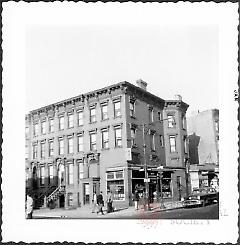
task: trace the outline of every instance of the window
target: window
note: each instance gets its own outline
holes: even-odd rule
[[[219,122],[217,121],[214,122],[215,126],[215,129],[218,134],[219,131]]]
[[[29,155],[28,149],[28,145],[26,143],[25,148],[25,159],[28,159]]]
[[[72,128],[74,125],[74,120],[73,122],[74,119],[73,114],[68,114],[68,128]]]
[[[68,145],[68,152],[69,154],[73,153],[73,137],[71,137],[67,139]]]
[[[114,102],[114,117],[120,117],[121,115],[121,103],[119,100],[118,102]]]
[[[109,132],[107,130],[103,130],[102,133],[102,148],[105,149],[109,148]]]
[[[155,134],[151,132],[150,135],[150,147],[152,151],[155,151]]]
[[[91,132],[90,135],[90,150],[93,151],[97,150],[96,139],[96,133],[95,132]]]
[[[123,170],[118,171],[108,172],[107,173],[107,189],[111,191],[113,196],[113,200],[124,200],[125,198],[124,187]]]
[[[188,137],[184,136],[184,153],[187,153],[187,138]]]
[[[104,120],[108,119],[108,106],[109,105],[105,104],[101,106],[101,114],[102,120]]]
[[[79,179],[83,179],[84,177],[84,165],[83,161],[80,161],[79,164]]]
[[[149,121],[150,123],[154,121],[154,119],[153,108],[149,108]]]
[[[42,122],[41,123],[41,133],[44,134],[46,133],[46,122],[44,121]]]
[[[135,143],[136,133],[136,129],[135,128],[131,128],[130,130],[131,134],[131,141],[132,147]]]
[[[49,141],[49,157],[53,156],[54,154],[54,142],[53,141]]]
[[[186,117],[184,116],[182,116],[182,125],[183,129],[186,129]]]
[[[173,128],[175,125],[174,116],[173,115],[169,115],[167,116],[168,122],[168,126],[169,128]]]
[[[78,111],[77,116],[78,114],[78,126],[82,126],[83,124],[83,111]]]
[[[37,157],[37,145],[33,145],[33,159],[36,159]]]
[[[59,141],[59,153],[60,155],[64,154],[64,142],[63,138],[60,138]]]
[[[41,158],[44,158],[45,156],[45,143],[41,143],[40,146],[40,154]]]
[[[113,129],[115,130],[115,147],[121,147],[122,145],[122,130],[120,127],[118,128]]]
[[[133,117],[134,117],[135,111],[135,102],[134,101],[130,101],[129,108],[130,106],[129,110],[130,108],[130,116]]]
[[[170,152],[172,153],[176,152],[176,136],[169,136],[170,146]]]
[[[73,165],[71,162],[68,166],[68,183],[69,185],[73,184]]]
[[[96,122],[96,108],[90,108],[90,123]]]
[[[49,183],[52,184],[53,184],[53,166],[51,165],[48,166],[49,178]]]
[[[160,146],[163,147],[164,147],[164,142],[163,135],[158,136],[160,137]]]
[[[27,138],[29,135],[29,127],[25,127],[25,137]]]
[[[83,142],[83,135],[81,134],[77,136],[77,142],[78,148],[78,152],[83,152],[84,151]]]
[[[161,112],[158,112],[158,121],[162,121],[162,116]]]
[[[49,120],[49,131],[50,133],[54,132],[54,121],[51,117]]]
[[[64,128],[64,116],[60,116],[62,117],[59,117],[59,130],[63,130]]]
[[[68,193],[68,206],[73,206],[74,205],[73,200],[73,193]]]
[[[45,175],[45,170],[44,166],[41,166],[40,169],[40,185],[44,185]]]
[[[33,135],[36,136],[38,135],[38,123],[36,123],[35,125],[34,123],[33,130]]]

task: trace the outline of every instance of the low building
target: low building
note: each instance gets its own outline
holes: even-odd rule
[[[219,161],[219,110],[215,109],[212,109],[201,112],[197,112],[187,118],[188,131],[189,145],[189,154],[190,170],[189,168],[191,183],[191,188],[194,189],[195,188],[208,187],[212,186],[218,188]]]
[[[114,200],[113,206],[131,206],[134,190],[137,189],[141,195],[144,190],[148,191],[150,201],[154,200],[154,193],[161,191],[164,199],[178,200],[186,195],[186,164],[188,160],[188,153],[186,123],[185,115],[188,105],[182,101],[181,96],[177,96],[174,100],[164,100],[148,92],[146,83],[139,79],[136,86],[127,82],[122,82],[31,111],[26,117],[26,188],[35,195],[36,204],[43,205],[44,196],[46,201],[54,190],[55,198],[54,204],[58,207],[72,208],[90,204],[93,198],[93,194],[102,191],[105,201],[108,189],[112,192]]]

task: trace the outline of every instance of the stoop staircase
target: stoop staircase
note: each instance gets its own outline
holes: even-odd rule
[[[47,206],[52,200],[54,202],[59,199],[60,196],[65,193],[65,186],[60,186],[56,188],[50,195],[46,197],[46,202]]]

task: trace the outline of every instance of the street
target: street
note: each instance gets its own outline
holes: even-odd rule
[[[219,204],[215,204],[203,207],[188,208],[184,208],[171,210],[161,211],[149,213],[143,211],[139,211],[139,213],[130,217],[120,217],[123,218],[135,218],[140,218],[145,219],[143,218],[158,219],[219,219]]]
[[[187,208],[181,208],[169,210],[164,210],[160,211],[160,210],[147,211],[147,212],[142,209],[136,211],[132,208],[127,209],[118,211],[108,214],[103,215],[99,214],[92,214],[89,209],[85,210],[85,215],[78,210],[74,210],[62,211],[60,210],[52,211],[51,215],[47,211],[45,214],[39,215],[35,214],[34,217],[36,219],[43,219],[41,218],[48,219],[65,219],[79,219],[83,218],[92,219],[133,219],[219,219],[219,204],[214,204],[207,206],[203,207]]]

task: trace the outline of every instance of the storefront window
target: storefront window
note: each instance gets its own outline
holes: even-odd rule
[[[69,206],[73,206],[73,193],[68,193],[68,204]]]
[[[171,182],[172,182],[171,177],[171,173],[167,172],[165,173],[163,173],[162,184],[162,190],[163,198],[168,198],[172,197],[172,193]]]
[[[125,199],[124,184],[123,174],[123,170],[119,170],[121,171],[116,171],[108,172],[107,175],[107,189],[111,191],[113,196],[113,200],[123,200]]]

